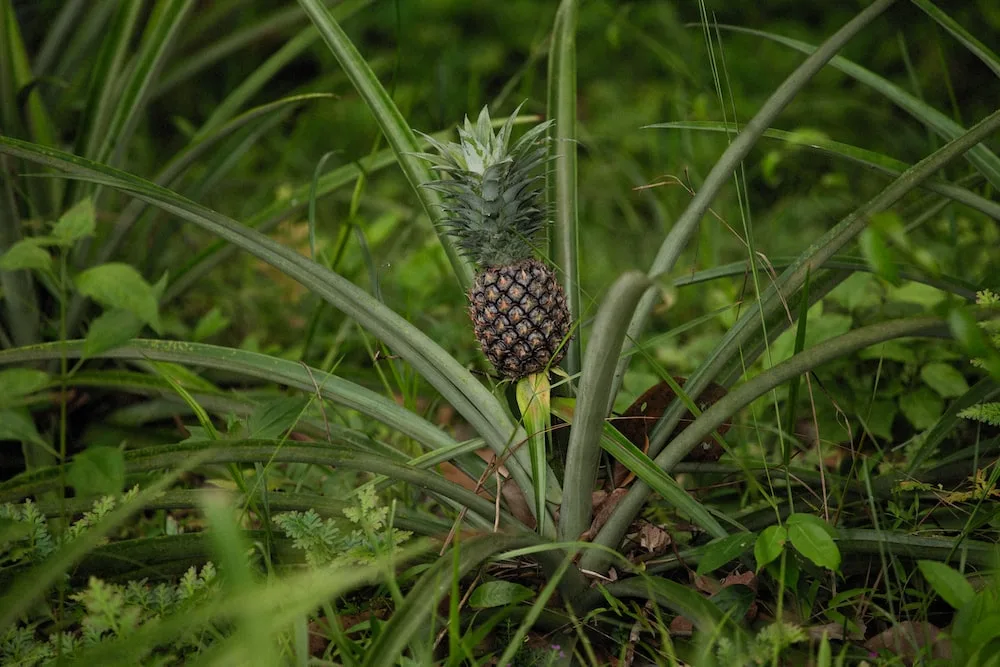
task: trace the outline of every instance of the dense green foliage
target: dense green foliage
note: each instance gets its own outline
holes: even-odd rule
[[[0,0],[0,663],[73,664],[643,664],[992,664],[1000,658],[998,555],[1000,452],[1000,9],[995,2],[697,3],[585,1],[336,0]],[[573,324],[551,372],[497,379],[472,334],[466,297],[478,263],[505,263],[532,253],[551,265]],[[463,132],[485,137],[489,122],[528,156],[522,173],[487,169],[471,200],[434,180],[454,167],[478,174],[467,155],[434,165],[483,108]],[[494,177],[545,188],[505,202],[501,217],[476,218]]]

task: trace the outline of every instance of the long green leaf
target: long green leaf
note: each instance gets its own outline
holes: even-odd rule
[[[120,190],[191,222],[251,253],[307,287],[373,333],[406,360],[464,416],[498,455],[506,457],[512,447],[514,452],[506,459],[508,468],[530,503],[534,503],[527,453],[518,446],[527,439],[522,429],[516,426],[494,396],[460,364],[429,337],[376,299],[339,275],[287,248],[267,237],[227,217],[135,176],[59,151],[0,136],[0,152],[54,167],[66,173]]]
[[[571,320],[576,323],[581,317],[581,292],[579,282],[578,249],[578,202],[576,108],[577,100],[576,39],[578,0],[562,0],[557,11],[549,55],[548,80],[548,117],[555,121],[550,132],[549,157],[553,167],[547,172],[548,198],[555,215],[550,242],[550,256],[558,267]],[[578,334],[567,342],[564,366],[571,377],[579,374],[581,359],[581,338]]]
[[[301,4],[374,116],[393,151],[402,170],[432,223],[463,289],[468,289],[472,282],[472,268],[457,250],[452,240],[440,224],[441,215],[438,198],[433,190],[424,186],[433,179],[425,163],[413,156],[419,150],[415,135],[383,86],[331,13],[320,0],[298,0]]]
[[[768,129],[762,137],[775,139],[850,160],[871,169],[896,177],[911,166],[906,163],[876,152],[828,139],[824,136],[818,136],[812,132],[792,132],[774,129]],[[922,183],[921,187],[969,206],[995,219],[1000,220],[1000,205],[965,188],[935,179]],[[690,129],[704,131],[734,133],[738,131],[736,124],[712,121],[691,121],[662,123],[646,126],[652,129]]]
[[[101,354],[100,358],[163,361],[226,371],[298,388],[308,393],[318,392],[322,397],[370,416],[392,428],[406,434],[429,449],[450,448],[458,444],[442,430],[384,396],[324,371],[310,368],[299,363],[248,351],[196,343],[149,340],[133,340],[127,345]],[[44,344],[0,352],[0,365],[59,359],[64,352],[70,359],[82,356],[83,344],[79,340]]]
[[[929,277],[915,268],[908,270],[901,264],[899,274],[901,279],[924,284],[956,295],[971,302],[975,300],[977,286],[969,282],[953,276]],[[676,278],[671,282],[676,288],[696,285],[726,277],[743,276],[749,272],[746,260],[722,265]],[[854,272],[873,272],[872,267],[862,259],[845,256],[838,256],[823,262],[822,268],[827,269]],[[797,258],[779,256],[769,258],[769,265],[776,269],[784,269],[793,264]]]
[[[559,534],[564,541],[576,540],[590,525],[592,517],[592,496],[600,458],[602,425],[608,413],[611,400],[612,378],[626,332],[627,319],[651,283],[646,276],[638,272],[628,272],[615,282],[604,299],[596,317],[591,338],[587,346],[580,380],[576,413],[567,449],[563,490],[563,502],[560,512]]]
[[[993,72],[995,76],[1000,77],[1000,57],[987,46],[973,36],[969,32],[940,9],[929,0],[911,0],[912,2],[957,39],[963,46],[979,59]]]
[[[734,171],[760,137],[795,96],[847,42],[893,4],[893,0],[876,0],[825,41],[821,46],[792,72],[767,100],[758,112],[732,141],[706,177],[690,203],[662,243],[649,271],[649,276],[670,272],[717,194],[729,181]],[[627,341],[639,340],[656,297],[655,292],[651,291],[644,296],[629,325]],[[614,389],[616,394],[627,367],[630,356],[624,354],[615,372]]]
[[[200,72],[242,49],[252,46],[269,37],[282,34],[286,30],[306,21],[306,17],[301,8],[295,4],[275,11],[254,23],[229,34],[217,35],[199,50],[184,56],[180,61],[161,76],[152,93],[153,98],[159,97]]]
[[[162,68],[173,43],[194,4],[193,0],[160,0],[151,14],[144,33],[141,38],[132,68],[117,98],[117,103],[106,129],[101,128],[100,142],[96,151],[88,156],[99,162],[119,163],[126,147],[138,122],[143,117],[151,86]]]
[[[275,440],[191,440],[176,444],[126,451],[126,470],[131,474],[183,467],[186,461],[196,456],[199,464],[232,463],[301,463],[329,466],[384,475],[392,479],[405,482],[452,500],[491,521],[496,511],[493,502],[447,480],[438,473],[414,467],[402,461],[359,450],[353,447],[324,442],[305,443]],[[57,467],[50,467],[18,476],[0,485],[4,497],[25,497],[49,486],[51,482],[58,481],[59,471]],[[500,523],[507,528],[524,531],[524,525],[505,512],[500,512]]]

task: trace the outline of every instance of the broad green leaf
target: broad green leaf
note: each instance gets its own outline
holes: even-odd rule
[[[757,565],[758,572],[765,566],[775,560],[780,555],[784,548],[788,537],[786,527],[778,525],[772,525],[765,529],[758,537],[754,546],[754,554]]]
[[[62,244],[69,245],[82,238],[94,235],[96,227],[96,215],[92,200],[88,197],[77,204],[61,216],[52,230],[52,236]]]
[[[754,534],[747,532],[739,532],[723,538],[714,540],[704,547],[704,554],[698,564],[697,570],[698,574],[707,574],[740,557],[750,549],[754,542]]]
[[[955,609],[959,609],[969,603],[975,595],[974,590],[963,574],[945,564],[937,561],[919,560],[918,567],[925,578],[939,596]]]
[[[7,404],[13,400],[35,392],[45,387],[50,381],[49,374],[41,370],[25,368],[12,368],[0,372],[0,405]]]
[[[872,227],[867,227],[861,234],[859,238],[859,245],[863,256],[875,273],[893,285],[898,285],[900,281],[898,267],[881,231]]]
[[[50,253],[32,239],[23,239],[13,244],[0,258],[0,269],[8,271],[32,269],[46,271],[51,271],[52,259]]]
[[[841,554],[831,534],[833,529],[825,522],[813,515],[799,513],[788,516],[786,524],[789,540],[798,552],[818,566],[838,571],[841,561]]]
[[[310,399],[300,396],[284,397],[267,403],[257,408],[250,416],[247,423],[248,431],[248,437],[255,438],[278,439],[295,426]]]
[[[106,307],[129,311],[157,332],[160,328],[156,297],[151,286],[133,266],[122,263],[108,263],[91,268],[79,274],[75,281],[79,292]]]
[[[231,320],[223,314],[221,310],[216,306],[203,316],[199,320],[195,327],[192,338],[196,341],[202,341],[215,335],[228,327]]]
[[[475,608],[488,608],[512,605],[531,599],[535,594],[533,590],[521,584],[510,581],[488,581],[476,587],[469,599],[469,606]]]
[[[75,456],[68,469],[67,482],[74,487],[78,495],[113,495],[121,493],[125,482],[125,464],[123,452],[115,447],[98,446],[87,449]]]
[[[48,446],[39,434],[32,418],[26,410],[18,410],[9,409],[0,411],[0,440],[10,440],[34,444],[47,448]]]
[[[96,318],[90,325],[83,346],[83,357],[91,358],[123,345],[139,334],[143,327],[143,322],[134,314],[128,310],[115,309],[106,311]]]
[[[899,406],[904,415],[916,430],[924,430],[931,427],[942,416],[944,409],[943,400],[929,388],[922,386],[916,390],[908,392],[899,397]]]
[[[924,366],[920,371],[921,378],[929,387],[945,398],[950,398],[962,395],[969,390],[969,385],[961,373],[955,368],[949,364],[941,362],[933,362]]]

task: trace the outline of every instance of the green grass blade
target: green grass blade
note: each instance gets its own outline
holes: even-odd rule
[[[231,34],[217,35],[203,47],[183,57],[160,77],[151,94],[151,98],[157,98],[206,69],[245,48],[249,47],[276,35],[282,35],[287,30],[306,21],[306,16],[296,4],[276,11],[262,18],[257,22],[239,29]]]
[[[202,510],[208,524],[207,532],[223,577],[223,591],[233,596],[252,592],[254,577],[246,554],[253,549],[247,537],[240,528],[233,508],[224,494],[203,494]],[[237,615],[236,641],[244,651],[243,660],[250,662],[260,661],[260,664],[276,664],[275,646],[268,635],[269,617],[246,611]]]
[[[957,41],[980,60],[993,72],[995,76],[1000,77],[1000,57],[986,45],[981,42],[973,36],[964,28],[929,0],[910,0],[942,27],[955,37]]]
[[[240,440],[191,440],[179,443],[125,451],[126,471],[130,474],[153,472],[167,468],[183,467],[197,453],[199,465],[241,463],[298,463],[338,467],[350,470],[372,473],[408,483],[454,501],[492,522],[495,512],[493,502],[449,481],[437,472],[417,468],[404,461],[359,450],[354,447],[318,441],[308,442],[252,439]],[[17,476],[0,485],[0,492],[6,498],[23,498],[60,483],[58,467],[52,466]],[[500,524],[506,528],[527,531],[521,523],[505,512],[500,512]]]
[[[394,575],[393,568],[407,563],[428,550],[428,542],[422,541],[393,554],[391,558],[382,558],[367,566],[312,569],[264,582],[255,582],[243,592],[214,596],[202,604],[152,620],[119,638],[102,642],[75,653],[73,665],[139,665],[158,646],[171,645],[177,637],[203,631],[214,624],[226,625],[245,613],[268,619],[267,640],[275,641],[274,634],[290,625],[292,621],[318,608],[326,602],[363,586],[377,584],[380,578]],[[243,637],[236,635],[216,643],[199,657],[211,664],[247,664],[244,656],[238,655]]]
[[[549,55],[548,84],[548,118],[555,121],[550,132],[548,186],[548,200],[555,214],[550,241],[550,257],[556,265],[566,296],[566,302],[572,323],[581,319],[581,292],[579,282],[578,249],[579,244],[578,209],[576,87],[576,37],[578,0],[563,0],[557,11]],[[581,335],[576,335],[567,342],[564,365],[571,378],[579,373],[581,360]]]
[[[579,384],[576,411],[567,449],[563,488],[563,502],[560,512],[559,536],[563,541],[573,541],[589,528],[592,517],[592,493],[595,483],[600,457],[602,427],[613,400],[611,381],[626,333],[627,319],[634,310],[642,295],[650,285],[649,278],[638,272],[628,272],[614,283],[605,297],[597,314],[586,352]]]
[[[47,75],[57,56],[65,47],[68,37],[77,26],[81,14],[85,8],[91,9],[92,0],[66,0],[58,12],[50,27],[46,30],[42,44],[38,50],[33,69],[36,76],[42,76]]]
[[[369,416],[407,435],[431,450],[455,447],[459,444],[442,430],[399,405],[395,401],[334,375],[290,361],[253,352],[204,344],[149,340],[133,340],[127,345],[101,354],[98,358],[113,359],[163,361],[224,371],[294,387],[308,393],[317,393],[324,398]],[[9,350],[0,352],[0,366],[58,359],[64,343],[56,342]],[[64,344],[67,358],[78,358],[82,356],[83,346],[81,341],[69,341]]]
[[[423,186],[432,179],[426,164],[413,155],[419,150],[415,135],[385,89],[378,80],[374,73],[330,12],[319,0],[299,0],[330,49],[369,108],[390,145],[403,172],[432,223],[451,263],[462,288],[466,289],[472,284],[472,269],[468,262],[460,255],[451,239],[439,223],[441,215],[438,198],[434,191]]]
[[[22,93],[34,80],[31,64],[11,0],[0,0],[0,132],[12,136],[19,136],[46,145],[57,145],[57,135],[44,104],[40,90],[36,87],[22,100]],[[27,202],[34,215],[42,216],[52,214],[56,207],[57,191],[55,183],[30,179],[22,185],[26,193]],[[10,197],[12,185],[5,176],[2,185],[5,197]],[[16,216],[7,221],[0,221],[4,224],[18,224]]]
[[[75,152],[86,157],[96,159],[102,142],[116,110],[116,101],[121,90],[122,75],[143,7],[143,3],[120,3],[115,10],[106,29],[106,35],[98,52],[96,60],[90,70],[88,99],[85,105],[76,144]]]
[[[132,69],[118,96],[116,106],[106,129],[101,133],[99,146],[92,156],[98,162],[120,163],[125,149],[139,120],[143,117],[150,89],[163,66],[167,56],[187,16],[194,4],[193,0],[160,0],[154,8],[141,38]]]
[[[935,278],[927,276],[915,267],[908,269],[901,263],[899,273],[900,279],[921,283],[953,294],[969,301],[975,301],[977,285],[953,276],[943,275]],[[691,286],[727,277],[742,276],[750,271],[745,260],[715,267],[677,278],[672,282],[675,287]],[[822,265],[823,269],[840,270],[854,272],[872,272],[871,266],[862,259],[845,256],[840,256],[825,261]],[[797,258],[789,257],[772,257],[768,263],[777,270],[783,270],[795,262]]]
[[[952,140],[966,132],[964,128],[944,114],[880,76],[842,57],[839,56],[830,60],[830,65],[858,81],[874,89],[946,140]],[[1000,189],[1000,158],[983,144],[970,150],[966,158],[995,188]],[[733,26],[723,26],[719,28],[764,38],[786,46],[805,54],[813,54],[817,48],[804,42],[766,32]]]
[[[671,270],[717,194],[729,181],[734,171],[760,137],[795,96],[846,43],[893,4],[893,0],[876,0],[831,36],[793,72],[784,81],[767,100],[759,111],[733,140],[708,174],[690,203],[664,240],[649,271],[650,275],[665,273]],[[655,299],[655,292],[651,291],[642,299],[629,326],[627,340],[639,340]],[[615,394],[620,386],[630,357],[625,355],[616,369],[614,382]]]
[[[850,160],[867,168],[892,176],[896,176],[912,166],[906,163],[876,152],[828,139],[814,132],[791,132],[769,128],[762,137],[777,140]],[[936,179],[923,182],[921,187],[969,206],[995,219],[1000,219],[1000,205],[965,188]],[[690,122],[674,122],[654,124],[646,127],[662,129],[687,129],[728,133],[737,131],[735,124],[713,121],[694,121]]]

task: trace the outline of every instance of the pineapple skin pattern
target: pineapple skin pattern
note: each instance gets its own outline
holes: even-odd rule
[[[466,118],[457,143],[443,143],[423,134],[438,154],[419,154],[443,177],[426,185],[442,194],[443,224],[462,252],[477,265],[477,273],[468,294],[470,319],[482,350],[496,370],[507,379],[515,380],[543,371],[561,360],[571,325],[565,294],[553,270],[534,256],[533,237],[548,224],[542,194],[545,176],[538,173],[546,160],[545,134],[552,121],[531,128],[511,147],[510,138],[517,110],[495,134],[485,106],[474,125]]]

